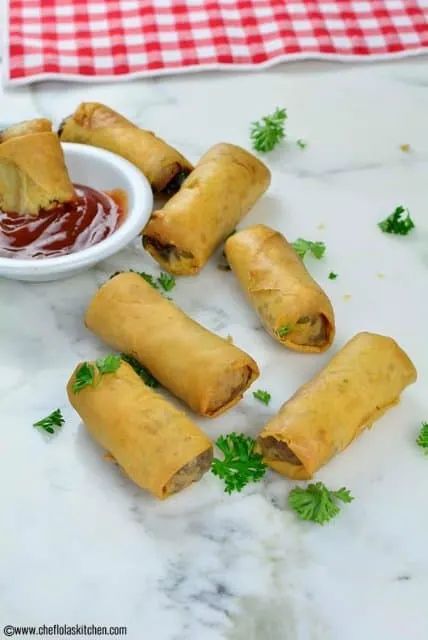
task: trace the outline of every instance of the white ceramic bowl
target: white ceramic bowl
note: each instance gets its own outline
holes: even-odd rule
[[[119,228],[111,236],[87,249],[67,255],[57,257],[38,259],[19,259],[0,257],[0,276],[17,280],[32,281],[47,281],[65,278],[85,269],[118,252],[139,234],[150,216],[153,205],[153,197],[151,188],[147,179],[136,167],[126,160],[108,151],[87,145],[70,143],[62,143],[66,163],[72,182],[89,186],[98,190],[122,189],[127,193],[128,209],[126,217]]]

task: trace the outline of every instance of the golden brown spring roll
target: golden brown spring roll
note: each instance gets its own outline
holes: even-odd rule
[[[178,275],[195,275],[204,266],[216,248],[234,229],[236,225],[248,212],[269,185],[270,175],[268,168],[253,155],[241,148],[230,144],[218,144],[211,148],[201,159],[194,170],[184,182],[177,194],[170,199],[162,209],[154,212],[143,232],[143,245],[152,256],[165,270]]]
[[[59,203],[71,201],[75,196],[75,192],[67,171],[61,146],[57,135],[50,131],[50,124],[48,120],[40,119],[22,123],[13,126],[3,131],[0,135],[0,209],[7,212],[36,216],[41,209],[46,210]]]
[[[67,388],[69,400],[84,422],[93,438],[110,453],[127,475],[139,486],[161,499],[181,490],[199,479],[210,467],[212,456],[212,444],[205,434],[186,415],[148,387],[144,383],[128,364],[123,361],[116,372],[103,375],[96,374],[94,385],[86,387],[77,392],[72,390],[78,366],[70,379]]]
[[[385,336],[363,332],[353,337],[311,381],[301,387],[281,408],[278,414],[265,425],[258,439],[258,443],[266,463],[281,474],[296,479],[307,479],[337,453],[345,449],[365,428],[369,427],[385,412],[399,401],[400,394],[407,386],[415,381],[417,375],[414,365],[406,354],[393,339]]]
[[[259,224],[238,232],[230,237],[225,244],[225,252],[227,259],[241,286],[269,334],[286,347],[300,352],[323,352],[333,343],[335,332],[334,312],[328,297],[307,271],[303,262],[292,247],[280,233],[266,226]]]
[[[58,132],[61,140],[78,143],[84,143],[109,150],[125,158],[138,167],[146,176],[155,192],[167,191],[172,192],[177,190],[185,176],[189,174],[193,167],[190,162],[175,149],[159,138],[152,132],[141,129],[121,115],[103,104],[93,102],[81,103],[74,113],[63,121]]]
[[[211,417],[219,415],[238,402],[247,388],[259,375],[257,364],[250,356],[226,340],[210,332],[189,317],[152,287],[140,275],[133,273],[121,273],[104,284],[95,295],[86,311],[85,320],[86,326],[116,350],[134,356],[165,387],[199,414]]]
[[[27,135],[31,133],[52,132],[52,124],[50,120],[42,118],[20,122],[5,129],[0,132],[0,142],[4,142],[13,137],[18,137],[23,135]]]

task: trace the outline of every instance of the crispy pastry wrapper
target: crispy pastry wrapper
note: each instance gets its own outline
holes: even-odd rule
[[[125,158],[138,167],[146,176],[155,192],[160,192],[169,186],[170,190],[175,184],[178,190],[180,176],[187,175],[193,168],[189,161],[175,149],[159,138],[152,132],[141,129],[121,115],[103,104],[93,102],[81,103],[74,113],[62,122],[59,132],[61,140],[65,141],[88,144],[109,150]]]
[[[152,256],[165,270],[178,275],[193,275],[199,272],[206,263],[216,248],[234,229],[268,187],[270,182],[270,173],[267,167],[252,154],[237,146],[222,143],[214,146],[202,157],[194,170],[183,183],[180,189],[166,204],[162,209],[154,212],[143,232],[143,245]]]
[[[148,387],[144,383],[127,363],[123,362],[115,373],[101,375],[97,373],[94,386],[88,386],[76,393],[72,390],[78,366],[70,378],[67,388],[69,400],[82,419],[91,435],[117,462],[124,471],[138,486],[149,491],[158,498],[163,499],[196,481],[210,468],[212,457],[212,444],[205,434],[182,412],[177,409],[160,395]]]
[[[354,336],[311,381],[301,387],[281,408],[278,414],[266,424],[258,438],[258,445],[268,465],[283,475],[297,479],[307,479],[336,454],[344,450],[364,429],[369,427],[391,407],[398,403],[401,392],[417,378],[416,368],[407,355],[392,338],[365,332]]]
[[[140,275],[133,273],[122,273],[112,278],[101,287],[90,303],[85,316],[86,326],[113,348],[136,358],[165,387],[199,414],[211,417],[221,414],[239,401],[247,388],[259,375],[257,364],[251,357],[234,345],[207,330],[189,317],[152,287]]]
[[[293,248],[280,233],[264,225],[259,224],[238,232],[230,237],[225,243],[225,252],[227,259],[241,286],[269,334],[284,346],[300,352],[322,352],[329,348],[333,341],[335,333],[334,312],[330,301],[325,293],[310,275],[302,261]]]
[[[0,144],[11,138],[33,133],[52,132],[52,124],[50,120],[42,118],[20,122],[5,129],[0,132]]]
[[[64,202],[72,200],[75,196],[75,191],[68,175],[63,153],[58,137],[51,130],[51,124],[45,118],[21,123],[8,128],[0,133],[0,207],[3,211],[25,215],[37,216],[41,209],[45,210]]]

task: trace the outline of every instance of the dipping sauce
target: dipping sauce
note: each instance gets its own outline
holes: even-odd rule
[[[38,259],[60,256],[76,252],[88,248],[110,236],[120,225],[125,216],[126,202],[126,194],[122,191],[101,192],[86,186],[74,185],[77,197],[75,200],[58,205],[48,210],[41,210],[38,216],[28,216],[0,211],[0,257],[30,259],[34,258]]]

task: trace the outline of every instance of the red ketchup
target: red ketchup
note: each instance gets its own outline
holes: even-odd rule
[[[86,186],[75,185],[76,199],[67,203],[59,204],[50,210],[40,210],[38,217],[0,211],[0,257],[24,259],[56,257],[80,251],[100,242],[112,234],[120,225],[125,215],[126,195],[121,191],[101,192]]]

